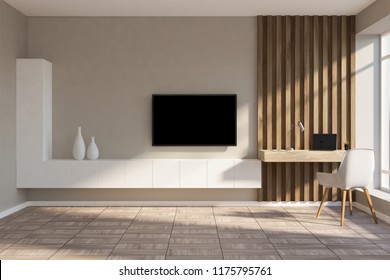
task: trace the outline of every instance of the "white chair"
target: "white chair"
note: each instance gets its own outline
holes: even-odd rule
[[[355,149],[346,151],[342,159],[341,164],[336,174],[324,173],[318,172],[317,174],[318,182],[326,188],[320,205],[316,217],[319,217],[321,211],[328,194],[330,188],[335,187],[340,188],[342,192],[341,219],[340,225],[342,226],[344,223],[345,203],[348,190],[350,215],[352,215],[352,191],[356,188],[363,188],[367,201],[371,210],[371,212],[376,224],[379,223],[378,222],[369,192],[367,187],[371,182],[373,177],[375,162],[375,158],[374,151],[369,149]]]

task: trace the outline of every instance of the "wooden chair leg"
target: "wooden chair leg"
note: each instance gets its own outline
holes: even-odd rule
[[[330,188],[325,188],[325,190],[322,198],[321,203],[318,210],[316,217],[318,218],[323,207],[323,205],[327,198],[328,194]]]
[[[344,223],[345,208],[345,204],[346,200],[347,190],[342,190],[342,198],[341,213],[341,218],[340,225],[342,226]]]
[[[350,215],[352,215],[352,208],[353,210],[352,206],[353,208],[352,203],[352,189],[349,189],[348,192],[349,201],[349,205]]]
[[[373,205],[368,189],[364,189],[364,192],[368,203],[373,217],[376,224],[378,224],[378,222]]]

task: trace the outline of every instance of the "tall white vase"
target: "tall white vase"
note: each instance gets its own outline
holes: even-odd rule
[[[91,137],[91,141],[89,145],[88,144],[87,153],[87,159],[91,160],[95,160],[98,159],[99,155],[99,151],[97,146],[95,142],[95,137]]]
[[[74,141],[73,148],[73,158],[76,160],[83,160],[85,156],[86,150],[85,145],[81,132],[81,125],[80,127],[79,125],[78,130],[76,137]]]

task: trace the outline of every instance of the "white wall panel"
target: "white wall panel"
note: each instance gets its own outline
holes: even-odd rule
[[[254,160],[247,159],[249,160],[235,160],[235,168],[234,172],[235,176],[235,188],[261,188],[261,160],[252,159]]]
[[[96,160],[99,182],[98,184],[99,188],[123,188],[125,185],[125,161],[113,160]]]
[[[208,160],[207,165],[208,163],[208,175],[207,173],[208,188],[234,188],[234,160]]]
[[[130,188],[153,188],[153,160],[127,160],[125,163],[125,187]]]
[[[207,187],[207,160],[180,160],[180,188],[203,188]]]
[[[70,187],[73,188],[98,188],[98,166],[96,162],[90,161],[85,161],[87,160],[83,161],[72,161],[71,164],[71,182]]]
[[[153,188],[179,188],[180,184],[179,177],[180,177],[179,172],[179,160],[154,160],[153,163]]]

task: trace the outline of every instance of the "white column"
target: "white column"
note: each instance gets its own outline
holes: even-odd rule
[[[40,59],[17,59],[17,103],[16,101],[17,110],[17,187],[39,187],[43,181],[43,160],[48,160],[52,159],[52,64],[46,60]]]
[[[380,130],[379,124],[380,122],[380,77],[380,65],[379,48],[380,44],[378,35],[358,35],[356,38],[356,148],[370,148],[375,150],[376,159],[375,166],[374,179],[372,183],[372,187],[377,188],[379,187],[380,161],[380,138],[379,140]]]

